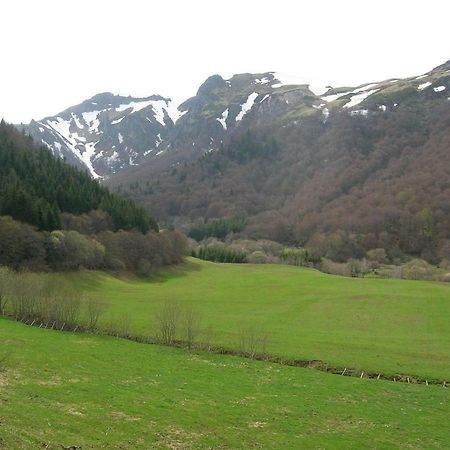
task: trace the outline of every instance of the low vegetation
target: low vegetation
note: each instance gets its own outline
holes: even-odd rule
[[[450,438],[447,423],[450,390],[439,387],[359,379],[238,358],[135,343],[115,338],[44,330],[0,318],[0,341],[9,348],[15,348],[5,371],[0,373],[0,403],[1,407],[0,448],[12,449],[46,448],[50,450],[65,448],[119,448],[132,450],[141,448],[178,449],[218,448],[227,449],[245,448],[286,449],[311,448],[446,448]]]
[[[177,231],[165,231],[157,233],[153,231],[143,234],[138,231],[129,231],[121,230],[117,232],[102,230],[97,234],[86,235],[74,230],[37,231],[33,226],[16,221],[9,217],[0,217],[0,265],[8,266],[18,270],[24,269],[38,271],[50,270],[57,271],[78,270],[82,268],[106,270],[115,272],[130,271],[143,275],[149,275],[163,266],[181,262],[187,250],[185,237]]]
[[[301,124],[294,121],[280,129],[262,130],[253,129],[250,136],[245,132],[230,142],[224,141],[224,148],[196,161],[163,172],[151,163],[136,172],[120,174],[108,182],[150,208],[162,222],[188,225],[202,216],[210,222],[233,217],[246,217],[246,224],[240,235],[247,239],[269,239],[287,246],[304,247],[313,253],[339,263],[362,258],[371,250],[383,248],[391,264],[403,263],[407,257],[419,258],[435,265],[450,257],[449,213],[450,189],[447,181],[450,175],[448,160],[450,112],[446,96],[429,98],[413,89],[414,96],[383,112],[374,110],[367,116],[349,115],[347,111],[331,111],[325,123],[316,117],[302,117]],[[266,135],[273,136],[278,144],[272,146]]]
[[[225,245],[219,245],[215,245],[199,246],[197,249],[192,251],[192,256],[205,260],[214,262],[229,263],[243,263],[247,262],[246,254],[238,250],[226,247]]]
[[[341,277],[329,275],[307,268],[275,264],[217,264],[190,258],[187,263],[158,272],[150,279],[113,277],[105,273],[87,271],[39,275],[52,283],[65,284],[83,299],[90,299],[106,305],[96,327],[102,331],[115,330],[110,334],[139,336],[147,339],[157,335],[156,318],[167,301],[177,302],[180,310],[173,340],[186,341],[185,312],[192,307],[201,319],[194,338],[195,342],[237,350],[242,330],[250,333],[253,329],[267,336],[266,352],[286,360],[321,360],[333,367],[345,367],[389,375],[407,375],[419,377],[423,380],[444,380],[450,378],[448,372],[450,324],[450,286],[445,284],[415,281]],[[81,326],[88,328],[87,307],[82,305]]]

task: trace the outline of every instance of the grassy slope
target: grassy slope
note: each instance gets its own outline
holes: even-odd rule
[[[434,386],[414,385],[336,376],[320,372],[240,359],[235,357],[192,353],[182,350],[135,343],[119,339],[38,329],[0,318],[0,338],[2,349],[13,350],[6,372],[0,372],[0,448],[11,450],[38,448],[60,449],[62,445],[80,445],[85,449],[111,448],[132,449],[224,449],[369,448],[446,448],[450,438],[447,422],[449,411],[449,390]]]
[[[357,279],[326,275],[317,271],[282,265],[232,265],[216,264],[191,259],[188,263],[152,281],[124,281],[99,273],[91,273],[63,275],[79,289],[87,291],[111,305],[104,322],[129,316],[134,333],[150,334],[154,313],[159,304],[166,299],[174,299],[183,304],[193,304],[202,312],[204,324],[210,324],[215,331],[214,342],[232,347],[237,340],[239,326],[252,326],[269,331],[271,338],[269,352],[289,357],[324,360],[332,364],[388,373],[404,373],[433,378],[450,378],[450,285],[430,282],[372,279]]]

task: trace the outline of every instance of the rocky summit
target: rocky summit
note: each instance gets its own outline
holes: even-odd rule
[[[350,87],[338,87],[315,85],[301,79],[275,72],[238,74],[227,80],[218,75],[210,76],[200,87],[196,95],[178,105],[168,98],[157,95],[141,98],[119,96],[108,93],[99,94],[54,116],[47,117],[24,126],[25,130],[38,142],[46,145],[56,154],[64,158],[70,163],[86,168],[93,177],[107,178],[130,167],[148,163],[163,167],[171,166],[174,162],[190,161],[206,153],[220,149],[224,142],[236,133],[253,128],[275,130],[288,126],[301,126],[302,120],[308,117],[314,117],[321,122],[326,122],[331,111],[342,110],[353,116],[367,116],[371,114],[396,110],[402,103],[414,100],[436,100],[449,97],[450,61],[424,74],[404,79],[391,79]]]

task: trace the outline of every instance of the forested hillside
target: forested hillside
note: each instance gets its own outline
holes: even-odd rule
[[[92,179],[88,174],[65,163],[62,159],[54,157],[46,147],[35,145],[31,138],[17,131],[16,128],[1,121],[0,126],[0,215],[8,215],[16,219],[36,226],[42,230],[52,230],[61,228],[62,222],[61,212],[76,215],[99,209],[108,213],[112,220],[112,230],[138,230],[145,233],[151,229],[157,231],[158,225],[143,208],[130,201],[113,194]]]
[[[31,138],[17,131],[13,126],[0,122],[0,264],[16,269],[43,270],[76,270],[82,268],[118,271],[127,270],[147,275],[161,266],[180,262],[185,254],[185,241],[182,235],[174,231],[158,232],[158,225],[145,209],[137,205],[132,201],[111,193],[86,173],[65,163],[61,158],[53,156],[48,149],[34,145]]]
[[[270,239],[287,244],[304,245],[318,254],[339,261],[362,257],[371,249],[384,248],[390,260],[402,259],[406,255],[419,256],[437,264],[450,258],[450,104],[446,90],[437,88],[427,93],[414,89],[404,93],[401,101],[396,97],[391,99],[392,106],[380,109],[376,102],[363,113],[353,114],[341,109],[331,110],[326,118],[319,111],[281,128],[255,128],[224,143],[220,151],[209,153],[196,162],[174,165],[163,173],[158,173],[149,166],[141,166],[110,181],[120,193],[125,193],[149,208],[158,219],[167,222],[195,223],[201,218],[246,217],[246,226],[242,232],[246,237]]]

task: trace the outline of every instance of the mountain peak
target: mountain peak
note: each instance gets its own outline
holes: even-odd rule
[[[157,95],[138,97],[117,95],[110,92],[102,92],[56,115],[32,122],[25,128],[37,141],[51,148],[54,153],[64,157],[70,162],[87,168],[93,176],[107,177],[118,172],[146,161],[159,166],[195,159],[207,152],[216,151],[235,135],[253,129],[271,129],[302,126],[305,120],[315,120],[321,124],[327,121],[330,114],[341,111],[352,116],[370,116],[397,109],[398,105],[412,101],[433,101],[448,98],[450,60],[426,74],[401,80],[393,79],[351,87],[333,87],[313,83],[305,78],[272,71],[259,73],[238,73],[227,79],[217,74],[207,78],[198,89],[197,95],[188,99],[178,107],[168,98]]]
[[[216,74],[207,78],[204,83],[200,86],[198,90],[197,95],[201,96],[210,94],[212,91],[226,87],[226,81],[220,75]]]

